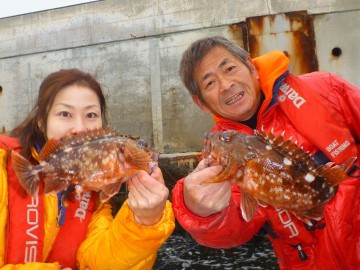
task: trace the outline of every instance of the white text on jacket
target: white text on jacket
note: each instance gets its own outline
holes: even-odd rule
[[[80,201],[79,206],[79,207],[76,211],[74,216],[80,218],[81,222],[82,221],[84,220],[86,216],[86,212],[89,206],[90,199],[91,195],[91,192],[84,192],[78,199],[78,197],[76,198]]]

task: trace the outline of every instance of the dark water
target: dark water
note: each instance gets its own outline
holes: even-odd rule
[[[278,270],[279,268],[270,243],[264,234],[258,234],[249,242],[242,246],[230,249],[213,249],[202,246],[197,243],[177,223],[177,227],[166,243],[160,248],[157,259],[154,266],[153,270],[163,270],[167,269],[180,270],[194,270],[217,269],[229,270],[232,269],[242,269],[247,270],[254,269]]]
[[[205,270],[209,269],[213,270],[217,269],[226,270],[279,270],[278,264],[271,245],[265,234],[259,233],[249,242],[241,246],[230,249],[213,249],[202,246],[195,242],[187,232],[177,223],[174,232],[159,250],[157,259],[152,270]],[[166,184],[171,192],[177,180],[191,172],[196,165],[196,162],[191,166],[185,162],[181,163],[183,167],[179,166],[173,166],[167,159],[160,164],[163,172]],[[123,185],[118,195],[112,198],[113,206],[113,214],[115,215],[125,199],[127,198],[127,192],[126,185]]]

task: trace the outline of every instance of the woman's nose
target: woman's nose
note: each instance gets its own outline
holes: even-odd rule
[[[86,126],[85,119],[79,118],[74,121],[73,126],[71,129],[71,134],[77,134],[81,132],[86,131],[87,127]]]

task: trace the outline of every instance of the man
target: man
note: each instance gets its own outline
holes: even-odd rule
[[[215,124],[212,131],[233,129],[242,133],[253,134],[253,129],[261,129],[279,135],[285,131],[285,138],[295,142],[311,155],[318,166],[331,161],[340,165],[352,157],[359,157],[360,149],[360,92],[358,88],[330,73],[316,72],[296,77],[288,72],[289,59],[281,52],[275,51],[252,60],[245,51],[232,42],[222,37],[211,37],[196,41],[184,52],[180,66],[180,74],[183,82],[192,96],[194,102],[205,112],[212,113]],[[177,182],[172,195],[173,206],[177,220],[192,236],[198,243],[215,248],[231,248],[249,241],[262,227],[267,230],[281,269],[358,269],[360,253],[359,233],[360,227],[359,189],[360,189],[358,162],[349,171],[349,177],[339,187],[335,196],[325,207],[323,220],[307,225],[298,219],[289,211],[272,207],[259,207],[254,217],[248,222],[243,219],[240,208],[241,191],[237,185],[225,182],[203,185],[202,182],[219,174],[223,169],[220,165],[208,167],[201,161],[197,168],[184,179]]]

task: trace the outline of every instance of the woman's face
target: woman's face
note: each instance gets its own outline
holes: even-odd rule
[[[79,85],[71,85],[60,90],[55,98],[54,102],[48,113],[47,119],[46,138],[51,139],[53,138],[58,139],[66,135],[75,134],[85,130],[98,128],[102,127],[102,122],[100,102],[98,97],[94,91],[87,87]]]

